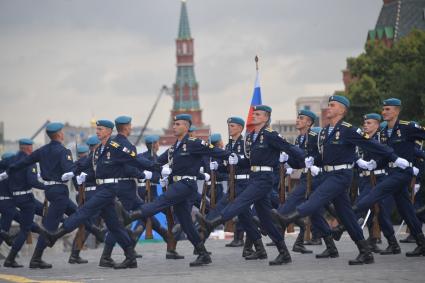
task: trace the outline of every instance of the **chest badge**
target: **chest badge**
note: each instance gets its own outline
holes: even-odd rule
[[[335,139],[338,140],[340,139],[340,133],[338,130],[335,134]]]
[[[262,134],[260,137],[260,143],[262,144],[264,141],[264,137]]]
[[[109,150],[106,154],[108,161],[111,157],[111,154]]]
[[[237,150],[238,153],[242,152],[241,151],[241,145],[238,145]]]
[[[401,137],[401,132],[399,128],[396,133],[398,137]]]
[[[182,146],[182,149],[185,153],[187,150],[187,148],[185,142]]]

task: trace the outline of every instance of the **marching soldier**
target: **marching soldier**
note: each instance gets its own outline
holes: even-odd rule
[[[345,96],[334,95],[329,98],[329,102],[326,116],[330,120],[330,124],[321,131],[319,138],[319,147],[322,158],[324,175],[321,184],[316,188],[307,201],[297,207],[290,213],[285,215],[275,214],[282,224],[286,225],[303,217],[314,214],[330,201],[334,204],[339,217],[347,229],[350,236],[356,244],[359,250],[359,254],[356,259],[348,261],[350,265],[369,264],[374,262],[374,258],[364,237],[361,228],[357,222],[357,218],[351,207],[350,200],[346,190],[350,185],[353,175],[353,164],[356,159],[355,147],[358,146],[367,150],[374,154],[380,155],[394,162],[395,166],[405,166],[407,161],[395,155],[392,149],[386,146],[380,144],[376,141],[371,139],[360,129],[355,128],[350,124],[343,121],[349,107],[349,101]],[[309,157],[306,161],[306,166],[312,168],[314,161]]]
[[[251,169],[249,184],[237,198],[223,209],[217,217],[211,220],[201,219],[209,231],[215,227],[223,223],[244,212],[253,204],[262,225],[276,245],[279,252],[279,254],[275,260],[269,262],[270,265],[279,265],[291,262],[291,257],[287,248],[283,237],[272,221],[271,216],[271,204],[269,195],[272,189],[272,175],[273,167],[277,162],[280,157],[282,151],[287,152],[290,158],[288,161],[293,168],[300,168],[302,165],[303,154],[301,150],[295,146],[290,144],[276,132],[269,127],[272,109],[269,106],[263,105],[254,106],[253,117],[253,123],[256,129],[247,136],[245,143],[246,159],[234,152],[229,158],[229,164],[249,164]],[[257,253],[266,254],[265,249],[260,237],[253,240],[255,248]]]
[[[353,208],[357,211],[363,211],[368,209],[376,202],[390,195],[393,195],[398,210],[416,241],[417,247],[411,252],[407,252],[406,256],[410,257],[425,256],[425,238],[421,228],[421,224],[416,215],[415,211],[408,194],[408,188],[414,174],[412,161],[413,162],[415,158],[415,140],[425,140],[425,129],[416,123],[400,120],[398,119],[401,109],[401,100],[394,98],[384,100],[383,104],[382,113],[383,119],[387,122],[387,126],[383,130],[381,136],[381,142],[391,147],[396,154],[404,158],[405,163],[390,162],[388,165],[388,176],[380,183],[364,198]]]
[[[13,238],[7,233],[9,231],[12,221],[14,217],[17,212],[11,193],[9,189],[9,181],[7,178],[7,174],[4,172],[0,175],[0,212],[1,216],[0,223],[0,246],[4,240],[7,245],[11,246],[13,242]],[[8,165],[13,156],[16,154],[11,152],[7,152],[2,154],[0,164],[0,171],[4,171],[8,168]]]

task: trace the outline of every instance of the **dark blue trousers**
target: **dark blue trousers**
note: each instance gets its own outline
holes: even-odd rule
[[[132,246],[132,242],[124,228],[118,219],[115,209],[115,199],[119,186],[116,184],[105,184],[97,186],[96,194],[85,203],[82,207],[78,208],[76,212],[65,220],[63,226],[65,230],[70,232],[77,228],[79,225],[84,223],[99,211],[101,211],[100,215],[104,220],[107,227],[110,232],[113,233],[116,240],[123,249],[125,249]]]
[[[256,212],[264,228],[270,237],[275,242],[282,242],[284,239],[281,233],[273,223],[271,216],[271,212],[272,207],[270,199],[270,195],[273,185],[273,172],[256,172],[250,174],[249,184],[235,200],[234,202],[230,203],[222,210],[221,214],[224,221],[227,221],[238,215],[247,211],[253,203]]]
[[[35,204],[34,197],[31,193],[26,195],[18,196],[14,197],[16,207],[20,209],[21,219],[19,223],[20,225],[20,229],[17,236],[14,241],[12,248],[17,251],[21,249],[25,242],[29,233],[30,233],[33,223],[34,216],[35,210]]]
[[[239,221],[236,226],[236,232],[246,231],[247,235],[250,239],[254,241],[260,239],[261,235],[252,219],[253,215],[250,206],[243,211],[243,212],[238,215],[238,219]],[[220,213],[229,205],[228,196],[226,193],[216,205],[215,209],[211,209],[206,218],[211,219],[215,218],[220,215]],[[244,191],[249,184],[249,180],[235,180],[236,197],[235,201]]]
[[[308,200],[300,205],[296,207],[301,216],[305,216],[317,214],[327,203],[331,202],[333,203],[342,223],[346,228],[352,240],[356,242],[360,240],[364,240],[363,232],[357,222],[357,217],[351,207],[351,204],[349,196],[349,189],[353,175],[352,169],[346,169],[330,172],[324,172],[322,181],[310,196]]]
[[[305,174],[302,174],[300,180],[298,184],[292,191],[287,198],[285,203],[278,208],[279,214],[287,214],[296,210],[297,206],[301,205],[302,203],[306,201],[307,182],[307,178]],[[331,230],[327,222],[323,216],[324,210],[322,206],[317,213],[311,214],[310,218],[312,225],[312,229],[317,232],[316,236],[321,237],[331,236]],[[321,175],[312,178],[312,192],[320,185],[322,179]],[[300,232],[301,233],[305,232],[303,228]]]
[[[142,215],[148,217],[162,211],[171,206],[173,206],[175,216],[176,216],[182,228],[190,242],[195,246],[201,243],[201,239],[192,221],[191,212],[192,209],[194,196],[197,192],[197,183],[195,180],[183,179],[183,180],[170,184],[166,192],[159,196],[152,202],[143,204],[141,207]]]
[[[1,216],[0,221],[0,226],[1,230],[5,231],[9,231],[12,222],[17,212],[17,210],[15,206],[15,202],[11,199],[7,200],[0,200],[0,212]],[[0,238],[0,245],[3,241],[2,237]]]
[[[388,171],[388,176],[382,181],[365,197],[359,201],[357,205],[358,211],[364,211],[370,208],[375,203],[392,195],[396,204],[396,206],[401,216],[405,221],[409,228],[412,235],[415,236],[422,233],[421,224],[415,213],[414,207],[409,197],[408,187],[412,178],[412,169],[408,168],[404,170],[395,168]]]
[[[390,194],[385,197],[378,202],[379,208],[378,221],[381,229],[385,237],[388,238],[394,235],[394,231],[391,219],[391,214],[394,202],[393,198]],[[356,205],[358,205],[360,201],[364,198],[373,190],[371,182],[370,176],[359,177],[359,195],[356,200]],[[376,176],[376,181],[378,185],[382,181],[387,177],[384,175]],[[368,225],[372,225],[372,220],[375,214],[372,212],[369,217]],[[363,216],[358,214],[359,217]],[[364,214],[363,212],[359,214]]]

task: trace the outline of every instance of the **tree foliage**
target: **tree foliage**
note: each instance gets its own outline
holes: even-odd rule
[[[386,47],[383,43],[368,44],[365,49],[365,52],[355,58],[347,58],[347,64],[348,68],[355,79],[349,86],[346,94],[351,102],[351,106],[347,120],[355,124],[360,125],[364,114],[374,112],[381,113],[382,100],[392,97],[401,99],[402,103],[402,108],[401,119],[408,120],[413,120],[425,124],[425,31],[413,30],[409,35],[395,42],[391,48]]]

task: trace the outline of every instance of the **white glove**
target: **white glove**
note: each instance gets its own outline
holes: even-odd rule
[[[289,167],[287,167],[286,170],[286,175],[291,175],[293,172],[293,168]]]
[[[164,187],[168,186],[169,181],[168,183],[168,177],[163,177],[165,178],[160,179],[160,183],[161,187],[165,188]]]
[[[358,159],[356,162],[356,163],[360,168],[365,170],[369,170],[368,167],[368,165],[369,163],[362,159]]]
[[[81,172],[81,174],[80,175],[76,177],[77,183],[79,185],[80,185],[85,182],[87,174],[85,172]]]
[[[419,169],[417,167],[413,167],[413,172],[414,176],[417,176],[419,172]]]
[[[152,176],[153,175],[151,171],[144,170],[143,173],[145,176],[145,180],[151,180]]]
[[[61,180],[64,181],[68,181],[74,177],[75,176],[73,172],[66,172],[68,173],[64,173],[61,177]]]
[[[238,162],[238,156],[234,153],[232,153],[229,157],[229,159],[228,160],[230,165],[236,165]]]
[[[394,162],[394,164],[398,167],[402,169],[407,169],[405,168],[409,167],[409,163],[406,159],[398,157]]]
[[[286,152],[281,152],[279,157],[279,161],[280,163],[284,163],[284,162],[288,161],[289,157],[288,154],[284,153]]]
[[[6,172],[4,172],[0,174],[0,181],[1,181],[8,178],[8,176]]]
[[[312,165],[314,166],[312,166],[309,168],[311,172],[312,176],[317,176],[320,172],[320,168],[316,166]]]
[[[420,185],[419,184],[415,184],[414,188],[414,192],[415,194],[419,191],[420,187]]]
[[[207,182],[211,179],[209,174],[208,173],[204,173],[205,181],[206,182]]]
[[[367,166],[369,171],[371,171],[377,168],[377,164],[375,160],[373,160],[373,159],[369,161]]]
[[[308,168],[312,167],[314,164],[314,157],[310,156],[308,157],[306,157],[305,160],[305,167]]]
[[[216,170],[217,170],[219,165],[218,164],[216,161],[212,161],[211,163],[210,161],[210,169],[211,171]]]
[[[163,178],[164,178],[168,177],[171,173],[172,172],[171,168],[167,165],[165,165],[162,167],[161,174]]]

